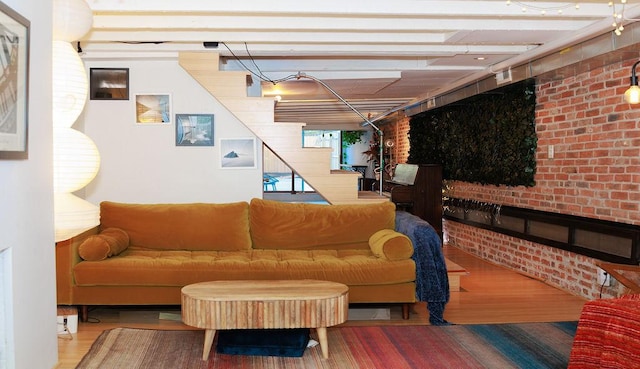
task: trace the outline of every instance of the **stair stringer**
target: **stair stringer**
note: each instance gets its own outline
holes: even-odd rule
[[[247,82],[250,76],[249,72],[237,71],[219,71],[219,54],[208,52],[180,52],[179,57],[179,64],[186,71],[284,162],[331,204],[341,204],[389,201],[385,197],[359,196],[357,184],[360,174],[354,171],[330,170],[331,148],[302,148],[302,129],[306,123],[274,122],[274,100],[266,97],[247,97]]]

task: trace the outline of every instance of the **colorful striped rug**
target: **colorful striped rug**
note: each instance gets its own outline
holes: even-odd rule
[[[302,357],[270,357],[223,355],[212,351],[208,361],[201,360],[204,331],[168,331],[119,328],[106,331],[99,337],[77,367],[82,369],[95,368],[105,369],[110,368],[147,369],[172,368],[206,369],[221,368],[376,368],[392,369],[409,368],[445,368],[449,369],[466,368],[566,368],[577,322],[483,325],[415,326],[334,327],[328,329],[330,359],[322,359],[319,346],[307,349]],[[312,330],[312,340],[315,334]]]

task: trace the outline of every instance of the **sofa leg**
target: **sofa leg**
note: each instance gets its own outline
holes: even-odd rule
[[[408,320],[410,316],[410,308],[411,304],[407,303],[403,303],[402,306],[402,316],[403,320]]]
[[[80,306],[79,307],[79,317],[81,322],[87,322],[88,320],[88,305],[82,305]]]

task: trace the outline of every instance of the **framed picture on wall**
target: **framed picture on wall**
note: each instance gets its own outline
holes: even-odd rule
[[[129,68],[90,68],[90,100],[129,100]]]
[[[154,124],[170,124],[172,115],[171,106],[171,95],[162,93],[143,93],[135,95],[135,107],[136,123],[141,125]]]
[[[176,146],[214,146],[213,139],[214,139],[213,132],[214,114],[176,114]]]
[[[28,159],[28,79],[30,22],[0,1],[0,32],[2,36],[3,51],[0,66],[0,159]]]
[[[257,161],[256,142],[255,138],[230,138],[228,139],[220,139],[219,145],[220,151],[221,169],[253,169],[257,168]]]

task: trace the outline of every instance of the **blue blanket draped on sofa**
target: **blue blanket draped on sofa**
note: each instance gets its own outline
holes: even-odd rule
[[[450,324],[443,318],[445,306],[450,297],[449,284],[445,259],[442,250],[442,243],[437,233],[429,223],[419,217],[403,211],[396,211],[396,230],[408,236],[414,245],[414,253],[412,257],[416,264],[416,300],[427,302],[427,308],[430,314],[429,320],[432,325],[446,325]]]

